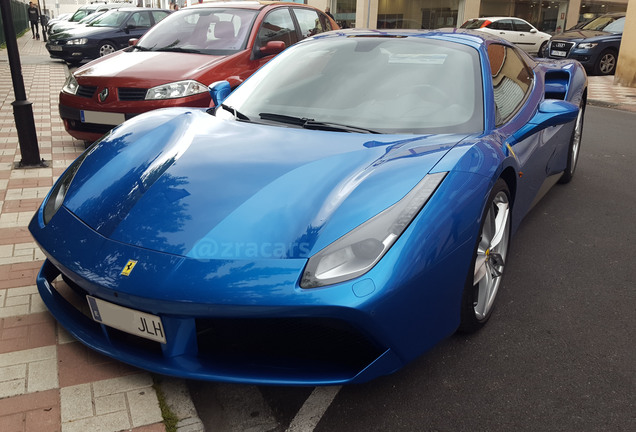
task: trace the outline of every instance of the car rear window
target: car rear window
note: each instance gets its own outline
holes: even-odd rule
[[[485,25],[486,25],[490,22],[489,21],[481,19],[475,19],[467,21],[463,24],[462,24],[461,28],[470,29],[478,29]]]

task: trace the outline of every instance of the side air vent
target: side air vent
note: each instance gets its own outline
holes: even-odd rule
[[[545,73],[545,99],[554,99],[565,100],[570,82],[570,73],[563,71],[550,71]]]

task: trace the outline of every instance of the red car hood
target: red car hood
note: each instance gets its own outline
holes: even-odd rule
[[[197,79],[211,68],[227,60],[233,56],[216,56],[201,54],[162,52],[144,52],[136,51],[130,52],[124,50],[91,62],[80,68],[74,73],[75,77],[84,79],[85,83],[96,82],[103,80],[117,80],[117,85],[128,85],[137,87],[146,85],[140,85],[140,81],[153,85],[188,79]]]

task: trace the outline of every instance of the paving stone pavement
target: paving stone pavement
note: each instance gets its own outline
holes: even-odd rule
[[[53,182],[84,149],[84,143],[74,139],[66,133],[58,114],[58,95],[68,70],[64,63],[49,58],[42,41],[33,40],[28,33],[18,40],[24,82],[28,100],[32,102],[41,157],[48,163],[49,168],[27,169],[16,168],[15,164],[21,160],[12,104],[15,99],[6,49],[0,51],[0,432],[114,432],[124,430],[143,432],[165,431],[152,376],[145,372],[100,355],[77,342],[55,322],[40,299],[35,284],[35,278],[44,258],[26,229],[29,221]],[[613,77],[590,77],[589,103],[636,112],[636,89],[613,85]],[[204,429],[182,381],[163,378],[170,404],[180,420],[178,427],[183,432],[198,432]]]
[[[84,142],[73,139],[66,133],[58,113],[58,95],[69,69],[64,63],[50,59],[42,41],[33,40],[29,33],[18,39],[22,75],[28,99],[32,104],[41,158],[47,162],[48,168],[27,169],[15,168],[21,158],[12,105],[15,99],[6,49],[0,50],[0,432],[114,432],[122,430],[140,432],[166,432],[152,375],[94,352],[73,339],[49,314],[37,291],[34,279],[45,258],[27,231],[28,223],[54,181],[84,149]],[[179,418],[178,430],[184,432],[201,432],[203,428],[183,381],[161,379],[169,384],[166,394],[170,406]]]

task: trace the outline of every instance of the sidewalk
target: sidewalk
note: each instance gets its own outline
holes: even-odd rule
[[[18,41],[21,58],[22,72],[28,98],[33,104],[41,157],[49,163],[49,168],[19,169],[14,166],[21,159],[11,103],[15,100],[6,49],[0,51],[0,432],[114,432],[122,430],[141,432],[165,432],[157,396],[151,375],[93,352],[74,340],[49,315],[37,292],[34,280],[44,258],[27,231],[28,222],[57,177],[84,149],[84,143],[73,139],[65,131],[58,114],[58,93],[64,82],[67,69],[64,63],[50,59],[42,41],[34,41],[29,32]],[[636,89],[613,86],[613,77],[590,77],[589,103],[636,112]],[[204,430],[182,381],[165,379],[161,387],[170,407],[180,420],[177,428],[182,432],[195,432]]]
[[[84,142],[73,139],[66,133],[58,113],[58,94],[65,80],[67,68],[63,62],[51,60],[42,41],[35,41],[29,32],[18,40],[24,82],[28,100],[32,102],[41,157],[48,163],[49,168],[17,169],[14,164],[21,159],[12,103],[15,99],[6,49],[0,50],[0,432],[112,432],[124,430],[139,432],[165,432],[165,427],[152,376],[148,373],[103,356],[83,346],[62,329],[49,314],[36,291],[35,278],[44,258],[27,230],[28,223],[54,181],[72,161],[84,151]],[[180,420],[178,430],[184,432],[196,432],[204,430],[183,381],[163,378],[162,391],[168,399],[168,405]]]

